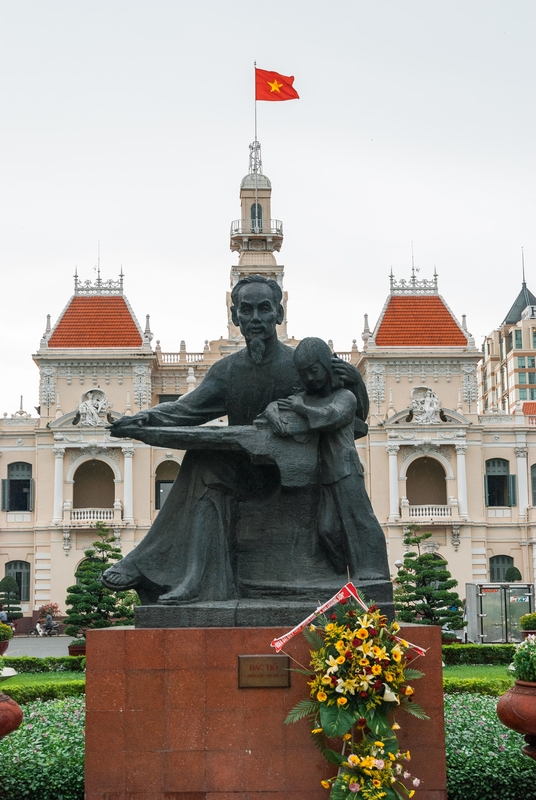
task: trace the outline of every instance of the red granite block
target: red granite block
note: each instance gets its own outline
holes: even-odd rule
[[[164,670],[134,670],[126,673],[125,690],[125,707],[134,710],[160,710],[164,708]]]
[[[107,629],[88,630],[86,634],[86,669],[92,671],[99,671],[120,670],[124,669],[125,637],[126,630],[114,628]]]
[[[328,792],[324,788],[320,788],[316,791],[313,790],[305,792],[297,791],[299,792],[290,791],[286,793],[286,800],[328,800],[329,796]]]
[[[319,790],[321,780],[337,774],[337,766],[327,763],[311,742],[310,750],[305,752],[302,748],[292,749],[286,749],[283,753],[285,768],[285,774],[286,786],[296,791],[305,792],[312,790]]]
[[[123,714],[124,738],[124,751],[153,752],[164,749],[165,743],[165,731],[162,710],[133,710],[125,709]]]
[[[257,748],[249,753],[247,749],[244,758],[244,781],[249,795],[249,791],[262,791],[266,792],[279,791],[284,791],[288,785],[285,778],[284,749],[269,749]]]
[[[238,669],[236,661],[233,669],[219,670],[207,669],[205,674],[206,688],[206,709],[242,709],[244,706],[244,692],[253,690],[238,690]]]
[[[168,793],[195,792],[205,792],[205,751],[191,751],[174,751],[164,753],[164,791]]]
[[[166,750],[203,750],[205,747],[205,723],[204,716],[199,713],[194,714],[184,710],[168,709],[165,713],[165,744]]]
[[[102,711],[114,710],[118,711],[124,708],[125,700],[125,673],[122,671],[102,671],[98,672],[90,670],[86,672],[86,705],[87,709]]]
[[[206,733],[206,749],[209,751],[232,750],[243,751],[247,746],[245,737],[244,720],[244,714],[239,710],[215,710],[211,709],[206,711],[205,717]]]
[[[205,629],[167,629],[165,632],[165,665],[166,669],[175,670],[183,669],[194,670],[204,670],[205,664]]]
[[[246,749],[251,749],[256,753],[261,749],[264,751],[268,749],[278,750],[283,747],[284,741],[284,716],[282,712],[277,709],[262,708],[256,711],[252,709],[245,712],[244,717],[244,723],[245,743]]]
[[[149,792],[145,791],[139,792],[128,792],[126,796],[126,800],[163,800],[164,794],[160,791],[151,791]]]
[[[164,754],[160,752],[153,752],[143,751],[139,752],[131,751],[128,757],[125,779],[125,788],[127,792],[141,792],[146,791],[149,786],[151,791],[161,793],[164,788]]]
[[[124,749],[124,741],[123,714],[113,711],[108,710],[102,711],[86,710],[86,721],[85,725],[86,729],[85,744],[87,750],[91,752],[106,752],[114,750],[120,752]]]
[[[245,758],[251,758],[243,753],[234,752],[230,753],[224,751],[214,752],[207,751],[205,762],[205,783],[206,791],[211,792],[240,792],[249,789],[245,781]]]
[[[85,794],[85,800],[128,800],[127,795],[123,792],[91,792]]]
[[[150,669],[158,670],[164,668],[165,636],[165,630],[161,629],[137,629],[125,631],[125,664],[127,670]]]
[[[263,708],[278,709],[285,717],[285,690],[278,688],[256,688],[239,689],[243,698],[244,708],[253,710]]]
[[[180,670],[166,670],[165,674],[164,693],[164,707],[167,709],[181,709],[182,711],[191,710],[193,714],[199,709],[204,709],[205,701],[205,678],[203,670],[185,669]]]
[[[117,753],[111,750],[106,754],[100,751],[91,751],[86,748],[85,763],[85,783],[90,792],[121,793],[125,791],[125,764],[123,758],[117,757]]]
[[[205,792],[165,792],[160,796],[165,800],[205,800]],[[236,795],[231,800],[237,800]]]
[[[246,636],[243,634],[241,643],[239,645],[235,632],[238,629],[226,629],[212,628],[205,631],[205,664],[207,670],[226,669],[236,669],[237,661],[237,647],[244,646]]]

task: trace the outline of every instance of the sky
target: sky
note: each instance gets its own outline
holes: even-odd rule
[[[0,414],[17,411],[22,394],[27,412],[38,406],[38,371],[32,360],[50,313],[54,323],[72,294],[75,267],[81,279],[94,279],[100,246],[101,278],[116,278],[123,268],[125,292],[142,326],[150,313],[151,326],[164,351],[176,351],[184,339],[189,351],[201,351],[204,341],[226,335],[225,294],[236,255],[229,251],[229,225],[240,216],[239,185],[248,168],[249,143],[254,139],[254,60],[260,68],[294,76],[300,101],[258,104],[258,137],[261,142],[264,172],[272,181],[272,216],[283,221],[285,238],[278,262],[284,264],[290,335],[331,337],[337,350],[350,350],[354,338],[360,347],[364,313],[375,324],[388,294],[390,269],[398,279],[410,277],[413,251],[419,278],[431,278],[437,268],[440,292],[460,321],[463,313],[477,344],[502,321],[522,286],[521,251],[523,247],[528,287],[536,294],[535,149],[536,4],[531,0],[331,0],[277,0],[261,5],[244,0],[92,0],[91,4],[68,0],[0,0],[0,369]]]

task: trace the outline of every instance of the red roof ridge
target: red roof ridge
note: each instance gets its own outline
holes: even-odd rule
[[[70,299],[60,315],[47,341],[48,348],[138,348],[143,346],[143,333],[125,295],[87,295],[75,294]]]

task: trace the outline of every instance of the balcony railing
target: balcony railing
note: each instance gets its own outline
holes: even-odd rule
[[[197,363],[202,363],[206,355],[202,352],[191,353],[181,352],[168,352],[164,353],[162,352],[159,356],[161,363],[166,364],[177,364],[182,362],[186,364]]]
[[[83,509],[71,509],[70,514],[71,522],[79,522],[100,521],[105,522],[114,520],[114,508],[85,508]]]
[[[422,519],[423,518],[429,519],[434,518],[449,518],[452,516],[451,511],[451,507],[447,505],[409,505],[409,514],[410,518]]]
[[[241,220],[234,220],[231,224],[231,236],[241,234],[258,234],[283,236],[283,222],[277,219],[263,220],[239,219]]]

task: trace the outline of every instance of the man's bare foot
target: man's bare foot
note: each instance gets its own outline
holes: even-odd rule
[[[116,564],[106,570],[101,577],[102,582],[108,589],[119,591],[134,588],[138,585],[140,577],[140,573],[134,570],[127,570]]]

